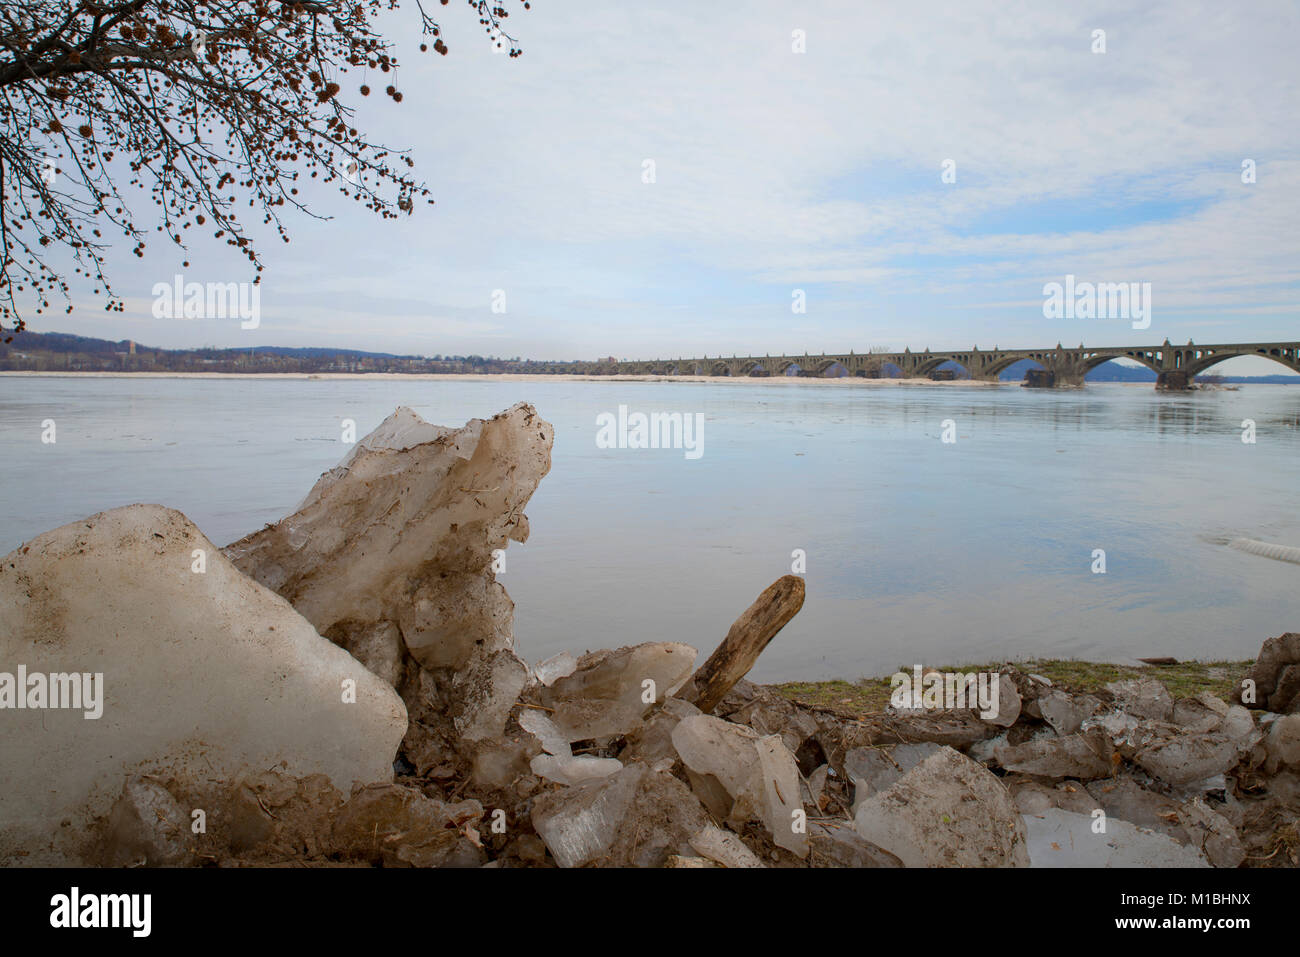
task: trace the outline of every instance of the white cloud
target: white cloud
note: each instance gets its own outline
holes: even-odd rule
[[[738,6],[671,3],[543,6],[511,19],[526,51],[517,61],[491,54],[460,10],[444,11],[450,56],[422,58],[405,42],[401,106],[369,99],[367,128],[385,142],[410,147],[439,204],[393,223],[375,222],[349,202],[333,202],[331,222],[292,221],[293,245],[267,244],[267,324],[297,346],[345,338],[354,347],[402,351],[532,353],[538,357],[863,347],[898,329],[929,342],[1114,339],[1123,327],[1048,326],[1037,306],[1041,284],[1062,274],[1153,283],[1157,321],[1147,333],[1178,339],[1209,310],[1222,310],[1209,332],[1217,339],[1277,338],[1293,319],[1300,248],[1296,46],[1300,15],[1292,4],[1256,4],[1247,9],[1187,2],[1078,9],[998,2],[877,4],[758,2]],[[1071,202],[1113,211],[1117,226],[1080,228],[1033,211]],[[1197,211],[1165,221],[1125,225],[1124,207],[1141,202],[1194,202]],[[806,318],[789,314],[789,288],[819,285]],[[1018,225],[1014,235],[972,231],[989,215]],[[123,252],[114,262],[146,286],[149,276]],[[490,292],[507,289],[509,313],[490,314]],[[1258,161],[1258,183],[1240,184],[1240,161]],[[1090,53],[1091,30],[1106,29],[1108,53]],[[956,160],[957,184],[940,183],[940,163]],[[791,53],[790,32],[807,31],[807,54]],[[656,183],[640,181],[646,158],[656,161]],[[805,342],[811,330],[832,342]]]

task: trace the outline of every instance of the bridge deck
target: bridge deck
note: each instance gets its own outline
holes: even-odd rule
[[[1081,384],[1088,371],[1111,359],[1127,358],[1153,369],[1163,381],[1191,380],[1219,362],[1242,356],[1261,356],[1277,362],[1293,372],[1300,373],[1300,342],[1228,343],[1174,345],[1167,341],[1156,346],[1065,347],[1061,346],[1033,349],[981,349],[935,350],[805,355],[706,357],[575,364],[575,371],[615,374],[781,375],[796,366],[803,375],[821,376],[839,365],[849,375],[870,374],[892,364],[906,376],[925,376],[947,362],[956,362],[977,379],[994,380],[1006,368],[1027,358],[1052,373],[1060,384]]]

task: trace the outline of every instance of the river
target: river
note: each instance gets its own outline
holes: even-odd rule
[[[525,379],[365,379],[42,377],[0,376],[0,474],[7,504],[0,512],[0,553],[79,517],[133,502],[157,502],[182,510],[219,546],[286,514],[345,452],[340,421],[352,418],[361,437],[400,404],[441,425],[459,425],[526,399],[555,426],[554,465],[527,508],[532,539],[510,546],[501,580],[516,603],[515,644],[526,659],[655,640],[685,640],[707,655],[757,593],[806,554],[807,604],[764,653],[752,676],[759,680],[855,678],[919,664],[940,666],[1040,656],[1122,661],[1157,655],[1209,659],[1251,658],[1265,638],[1300,626],[1300,567],[1226,548],[1238,536],[1300,546],[1300,387],[1248,384],[1235,391],[1159,395],[1148,385],[1094,384],[1075,392],[941,385],[896,387],[819,381],[718,383]],[[600,448],[597,417],[638,412],[699,413],[704,424],[698,458],[680,449]],[[1255,442],[1242,442],[1246,419],[1254,421]],[[41,441],[52,418],[56,442]]]

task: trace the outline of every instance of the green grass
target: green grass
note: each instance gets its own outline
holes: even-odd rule
[[[1207,691],[1227,701],[1240,678],[1248,671],[1253,661],[1184,662],[1168,666],[1132,666],[1063,659],[1041,659],[1010,663],[1021,671],[1046,676],[1056,687],[1077,692],[1089,692],[1101,689],[1109,682],[1137,677],[1149,677],[1162,681],[1175,698],[1191,696],[1202,691]],[[890,677],[877,678],[864,678],[854,683],[841,680],[814,682],[788,682],[771,686],[786,698],[804,703],[857,714],[882,711],[890,702]],[[997,671],[1001,663],[940,668],[944,671],[961,672]]]

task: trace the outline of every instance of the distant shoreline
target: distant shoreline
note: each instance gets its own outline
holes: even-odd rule
[[[914,378],[871,379],[849,376],[833,378],[783,376],[778,377],[716,376],[632,374],[610,375],[497,373],[245,373],[199,372],[40,371],[9,370],[0,372],[0,377],[109,378],[206,379],[345,380],[519,381],[674,382],[713,383],[847,384],[880,387],[912,385],[930,385],[980,387],[1020,386],[1018,382],[987,381],[967,379],[941,380]]]
[[[527,381],[674,382],[716,384],[760,384],[879,387],[932,386],[979,388],[1020,387],[1020,382],[964,379],[934,380],[927,378],[886,378],[874,379],[847,376],[831,378],[783,376],[771,377],[631,374],[613,375],[493,373],[240,373],[204,372],[40,371],[8,370],[0,372],[1,377],[197,379],[210,380],[230,379],[239,380],[273,379],[278,380],[345,380],[487,381],[523,382]],[[1130,383],[1120,382],[1107,384],[1151,386],[1149,382]]]
[[[346,381],[385,380],[503,382],[652,382],[747,385],[754,384],[850,388],[855,387],[875,388],[932,386],[970,388],[1016,388],[1022,385],[1020,381],[992,381],[968,379],[934,380],[927,378],[870,378],[847,376],[831,378],[792,376],[735,376],[632,374],[602,375],[579,374],[473,373],[402,373],[384,372],[362,373],[253,373],[154,371],[64,371],[0,370],[0,378],[114,378],[221,380],[294,380]],[[1119,386],[1152,390],[1154,381],[1103,380],[1087,383],[1086,387]],[[1291,385],[1284,382],[1226,382],[1220,387],[1203,385],[1198,391],[1233,391],[1243,385]],[[1058,386],[1035,391],[1075,391],[1078,386]]]

